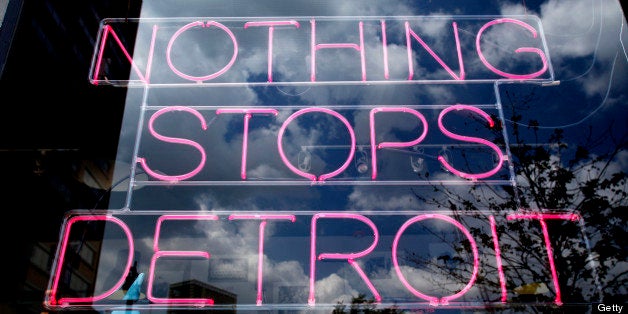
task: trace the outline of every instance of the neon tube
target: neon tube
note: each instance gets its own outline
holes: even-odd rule
[[[389,80],[389,67],[387,38],[386,29],[386,24],[385,20],[382,19],[380,22],[381,26],[382,38],[383,62],[384,66],[384,75],[385,79]]]
[[[298,175],[306,178],[312,181],[324,181],[337,175],[344,171],[351,163],[355,152],[356,141],[354,132],[349,122],[342,115],[335,111],[325,108],[309,107],[311,108],[302,109],[296,112],[286,119],[279,130],[277,141],[278,150],[281,158],[285,165],[293,172]],[[342,166],[334,171],[320,175],[317,179],[316,175],[302,171],[293,165],[284,153],[282,139],[283,141],[283,136],[287,127],[293,120],[302,115],[311,112],[320,112],[331,115],[337,118],[347,127],[351,140],[350,152],[348,158]]]
[[[154,296],[152,290],[154,283],[154,278],[157,259],[164,257],[199,257],[209,259],[211,255],[207,252],[203,251],[170,251],[160,250],[158,244],[160,236],[162,224],[168,220],[219,220],[218,216],[214,215],[200,215],[163,215],[158,218],[156,224],[153,245],[154,254],[151,259],[151,264],[148,277],[147,290],[146,294],[148,299],[153,303],[166,304],[184,304],[207,305],[212,305],[215,301],[210,298],[160,298]]]
[[[131,65],[133,69],[140,78],[140,80],[146,84],[149,84],[150,72],[151,67],[152,63],[152,57],[154,54],[154,50],[156,35],[158,28],[156,25],[153,28],[153,32],[150,46],[149,51],[149,56],[148,61],[146,67],[146,74],[142,75],[141,71],[139,69],[131,56],[116,33],[110,25],[103,25],[103,33],[101,43],[99,50],[98,57],[96,61],[93,79],[94,84],[97,85],[100,80],[98,80],[98,74],[99,74],[105,47],[109,33],[114,39]]]
[[[450,301],[462,296],[470,290],[476,280],[479,269],[479,254],[476,243],[469,231],[459,222],[451,217],[439,214],[423,214],[412,218],[405,222],[399,229],[394,239],[392,249],[392,258],[394,267],[399,279],[406,288],[413,294],[418,297],[428,301],[433,305],[447,305]],[[458,293],[440,298],[427,295],[414,288],[407,280],[403,274],[400,268],[397,256],[397,250],[400,239],[404,232],[411,224],[424,220],[426,219],[438,219],[450,223],[456,227],[466,236],[470,243],[474,259],[473,271],[470,279],[466,286],[462,289]]]
[[[388,147],[408,147],[416,145],[422,141],[426,137],[428,130],[428,122],[422,114],[415,110],[403,107],[378,107],[380,108],[375,108],[370,111],[370,132],[371,152],[372,174],[372,180],[376,179],[377,175],[377,155],[376,150]],[[423,128],[422,134],[415,140],[407,142],[383,142],[379,144],[376,143],[375,120],[375,114],[379,112],[400,112],[409,113],[417,117],[422,122]]]
[[[502,166],[503,162],[508,159],[502,153],[498,146],[487,140],[480,138],[459,135],[451,132],[445,128],[442,121],[444,116],[451,111],[469,110],[481,116],[489,122],[490,127],[494,127],[494,123],[489,115],[480,109],[469,105],[453,105],[441,111],[438,118],[438,125],[440,130],[447,136],[453,139],[468,142],[484,144],[494,150],[498,157],[497,165],[491,170],[483,173],[476,174],[466,173],[458,170],[452,167],[443,156],[438,156],[438,159],[445,168],[454,174],[462,178],[474,180],[483,179],[491,176],[498,172]]]
[[[357,50],[360,54],[360,59],[362,75],[362,81],[366,81],[366,64],[365,59],[364,38],[363,23],[361,20],[358,24],[359,32],[360,44],[346,43],[326,43],[316,44],[316,21],[312,19],[310,22],[311,24],[311,45],[310,49],[311,53],[311,81],[314,82],[316,81],[316,51],[320,49],[340,48],[343,49],[353,49]]]
[[[248,139],[249,121],[251,118],[253,113],[268,114],[277,115],[278,111],[274,109],[217,109],[215,114],[219,115],[223,113],[239,113],[244,114],[244,119],[243,142],[242,146],[241,169],[241,179],[244,180],[246,179],[246,168],[248,148]]]
[[[156,138],[164,142],[188,145],[197,149],[201,154],[201,160],[195,169],[185,174],[172,176],[164,175],[152,170],[148,165],[145,158],[141,157],[137,157],[136,160],[142,167],[147,174],[160,180],[167,181],[178,181],[185,180],[194,176],[202,170],[206,160],[206,154],[202,146],[196,142],[186,139],[165,136],[161,135],[154,130],[154,121],[160,116],[165,113],[173,111],[182,111],[191,113],[200,120],[202,130],[207,130],[207,125],[202,115],[196,110],[188,107],[180,106],[172,106],[161,109],[153,114],[150,119],[148,127],[151,134]]]
[[[244,29],[247,29],[249,27],[256,27],[263,26],[261,27],[269,26],[268,43],[268,55],[267,60],[268,58],[267,64],[268,63],[267,69],[268,73],[268,83],[273,81],[272,77],[273,43],[274,26],[287,26],[291,25],[299,29],[300,25],[296,20],[289,20],[287,21],[271,21],[249,22],[244,23]]]
[[[296,215],[287,215],[257,214],[253,215],[245,214],[235,214],[229,216],[229,220],[248,219],[261,219],[259,230],[258,251],[258,264],[257,277],[258,275],[256,305],[260,307],[263,303],[263,267],[264,245],[264,230],[267,222],[266,219],[282,219],[289,220],[293,223],[296,219]]]
[[[452,23],[455,39],[458,58],[460,70],[460,74],[456,75],[444,62],[410,27],[409,22],[405,21],[407,51],[409,67],[409,73],[408,80],[412,80],[414,73],[411,42],[411,36],[418,41],[421,45],[455,80],[464,80],[465,76],[464,65],[461,50],[460,42],[458,34],[457,22]]]
[[[493,20],[484,25],[478,32],[476,36],[476,50],[479,57],[482,62],[488,69],[497,74],[507,78],[524,80],[527,79],[532,79],[537,77],[544,73],[548,68],[547,58],[542,50],[534,47],[522,47],[515,50],[515,53],[529,52],[538,54],[541,59],[543,65],[541,70],[528,74],[521,75],[509,73],[499,70],[489,63],[482,52],[481,45],[481,37],[483,33],[487,28],[497,24],[510,23],[520,26],[532,33],[533,38],[537,38],[537,31],[532,26],[522,21],[509,18],[503,18],[499,19]]]
[[[54,279],[49,294],[50,304],[60,304],[64,306],[68,306],[72,303],[92,303],[107,298],[121,287],[129,273],[133,259],[134,245],[132,232],[126,224],[117,218],[110,216],[99,215],[95,216],[78,216],[72,217],[67,221],[61,241],[60,251],[58,257],[58,262],[54,271]],[[61,273],[64,262],[71,229],[75,223],[85,221],[105,221],[114,223],[121,227],[127,238],[129,250],[129,254],[127,260],[123,273],[119,280],[108,290],[97,296],[85,297],[75,297],[61,298],[57,301],[56,299],[58,290],[59,281],[61,277]]]
[[[503,271],[500,246],[499,247],[498,237],[495,218],[491,215],[489,218],[495,253],[496,263],[500,284],[501,292],[501,302],[506,304],[507,300],[507,293],[505,275]]]
[[[556,296],[555,297],[554,303],[558,305],[562,305],[561,293],[558,278],[556,267],[553,255],[553,250],[549,236],[549,232],[545,220],[549,219],[577,221],[582,217],[576,214],[555,214],[533,213],[529,213],[525,214],[512,214],[507,216],[507,220],[524,219],[535,219],[539,221],[542,231],[544,239],[544,242],[548,256],[548,260],[549,264]]]
[[[210,298],[163,298],[155,297],[152,292],[154,283],[154,271],[157,259],[163,257],[201,257],[206,259],[210,259],[210,254],[202,251],[160,251],[154,253],[151,260],[150,273],[147,285],[147,291],[146,293],[147,299],[154,303],[163,304],[193,304],[201,306],[204,305],[214,305],[214,300]]]
[[[153,250],[156,252],[161,251],[158,246],[158,242],[161,230],[161,227],[164,221],[169,220],[219,220],[218,216],[214,215],[202,215],[163,215],[158,218],[155,231],[153,245]]]
[[[354,259],[368,255],[374,250],[378,243],[379,239],[379,233],[377,228],[371,220],[364,216],[356,214],[346,213],[319,213],[312,216],[310,243],[310,290],[308,300],[308,304],[313,305],[315,304],[315,288],[316,260],[333,259],[346,259],[348,262],[356,271],[366,284],[369,289],[373,294],[377,302],[381,302],[381,297],[379,293],[368,278],[359,265]],[[353,219],[358,220],[368,225],[373,232],[374,238],[373,243],[366,249],[360,252],[354,253],[322,253],[316,257],[316,228],[317,220],[322,218],[339,219]]]
[[[191,81],[195,81],[201,83],[204,81],[213,79],[227,72],[232,66],[236,60],[238,53],[238,44],[234,34],[231,31],[231,30],[222,24],[214,21],[209,21],[205,23],[197,21],[188,24],[179,29],[171,38],[168,44],[166,54],[167,58],[167,62],[170,68],[174,73],[183,78]],[[203,76],[193,76],[185,74],[177,69],[172,62],[171,51],[175,40],[184,32],[191,28],[199,26],[201,27],[208,28],[213,25],[217,27],[225,32],[230,38],[233,44],[233,53],[229,62],[221,69],[214,73]]]

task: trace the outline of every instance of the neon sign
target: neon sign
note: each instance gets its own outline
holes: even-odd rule
[[[118,27],[126,26],[130,20],[107,19],[103,21],[90,75],[92,84],[147,86],[290,84],[393,83],[493,82],[500,80],[554,80],[540,22],[535,16],[467,17],[412,16],[408,17],[356,18],[331,18],[327,17],[274,19],[250,18],[196,20],[176,19],[145,19],[140,21],[137,41],[143,52],[132,56],[118,35]],[[131,77],[123,77],[107,70],[104,64],[112,55],[123,52],[123,65],[129,69]],[[263,51],[266,55],[263,69],[258,62],[251,65],[249,61]],[[424,25],[440,27],[438,34],[424,29]],[[465,37],[461,36],[459,28],[465,29]],[[504,36],[516,39],[507,41]],[[502,48],[494,50],[496,44]]]
[[[298,181],[299,176],[312,183],[322,183],[338,181],[337,177],[346,172],[348,167],[353,164],[357,145],[354,128],[364,129],[365,126],[354,126],[340,113],[333,109],[318,107],[308,107],[294,111],[283,122],[279,121],[275,148],[269,147],[265,150],[277,150],[281,163],[278,168],[286,168],[298,176],[291,181]],[[404,149],[421,146],[428,134],[438,131],[429,131],[429,124],[437,124],[440,135],[456,144],[467,144],[477,150],[490,152],[485,153],[487,164],[495,164],[488,169],[477,173],[464,172],[460,170],[443,156],[437,153],[434,157],[443,168],[454,175],[450,180],[464,179],[475,181],[489,178],[499,172],[506,172],[502,165],[508,158],[497,145],[486,139],[457,134],[451,131],[443,122],[451,115],[459,115],[472,120],[478,117],[486,121],[486,129],[489,131],[497,126],[491,116],[483,110],[475,106],[457,104],[444,107],[438,115],[437,122],[429,123],[423,114],[419,110],[408,107],[375,107],[369,110],[368,134],[370,145],[371,169],[371,182],[377,182],[379,169],[378,155],[381,150],[390,149]],[[290,158],[286,152],[284,138],[288,129],[297,119],[307,115],[317,115],[337,123],[340,129],[337,133],[345,133],[346,143],[346,156],[340,165],[328,172],[319,174],[309,172],[295,164],[294,158]],[[159,181],[183,183],[184,180],[197,181],[219,181],[214,179],[198,180],[197,177],[207,165],[207,149],[200,143],[189,139],[167,136],[155,129],[155,124],[172,116],[186,114],[196,118],[202,132],[214,132],[208,128],[206,115],[194,108],[182,106],[171,106],[162,108],[151,114],[148,123],[148,129],[151,137],[161,142],[174,144],[167,149],[175,150],[181,145],[194,147],[194,155],[201,155],[198,164],[189,166],[192,170],[184,173],[167,174],[153,170],[151,164],[155,163],[148,157],[143,157],[143,154],[150,156],[150,150],[137,156],[137,161],[143,170],[151,177]],[[273,108],[201,108],[201,110],[213,112],[214,118],[219,118],[225,114],[237,114],[243,116],[242,148],[240,155],[241,162],[239,183],[245,184],[247,179],[247,162],[249,155],[249,121],[256,115],[276,117],[280,111]],[[410,141],[387,141],[379,142],[376,127],[376,115],[392,114],[415,116],[416,121],[411,121],[419,132]],[[276,178],[264,178],[263,180],[271,184],[280,180]],[[220,150],[220,147],[212,147],[211,150]]]
[[[264,257],[269,255],[264,246],[281,239],[266,237],[265,229],[270,224],[284,224],[287,229],[298,229],[298,242],[294,243],[299,249],[290,252],[288,259],[304,259],[309,261],[309,272],[301,278],[307,287],[306,299],[293,301],[317,305],[319,292],[316,281],[324,272],[319,269],[327,263],[342,261],[348,263],[359,279],[360,284],[370,293],[376,304],[390,304],[392,299],[408,293],[417,299],[412,302],[433,306],[446,305],[464,300],[466,295],[475,295],[470,289],[482,290],[489,295],[498,290],[496,303],[509,303],[509,293],[506,282],[516,280],[518,270],[505,267],[502,261],[512,248],[503,249],[497,228],[498,224],[508,229],[511,223],[530,221],[540,227],[539,236],[544,243],[546,263],[551,275],[547,280],[553,289],[554,303],[561,306],[562,300],[548,222],[582,223],[580,215],[571,213],[524,211],[503,216],[462,215],[456,218],[446,214],[428,211],[412,216],[384,212],[370,215],[358,212],[320,212],[287,214],[279,212],[249,213],[235,212],[204,213],[176,212],[159,214],[153,213],[128,213],[94,212],[89,215],[78,213],[70,214],[65,221],[57,261],[53,267],[53,280],[46,299],[46,305],[53,309],[64,309],[89,305],[96,308],[112,308],[108,302],[129,275],[132,261],[137,259],[137,252],[149,255],[150,262],[139,266],[147,278],[146,297],[150,304],[137,304],[137,309],[159,308],[165,305],[178,305],[198,307],[220,307],[211,296],[200,298],[164,296],[156,287],[168,271],[163,261],[174,260],[180,263],[195,261],[206,267],[214,257],[214,250],[222,259],[227,254],[237,254],[236,246],[221,250],[220,239],[206,238],[230,225],[235,226],[247,222],[259,230],[242,239],[256,245],[248,289],[256,290],[253,307],[265,306],[274,297],[263,295],[268,292],[263,283],[268,274],[264,272]],[[90,295],[78,297],[68,296],[60,283],[72,267],[72,263],[68,256],[69,244],[76,235],[85,234],[90,223],[110,224],[110,230],[120,229],[117,240],[126,246],[124,262],[114,271],[117,281],[108,281],[109,287],[102,287],[103,292],[95,291]],[[416,227],[431,222],[439,225],[438,229],[449,228],[457,239],[450,245],[464,248],[466,265],[460,288],[447,295],[435,295],[420,288],[402,252],[408,249],[408,241],[416,242]],[[362,226],[364,239],[347,251],[339,250],[326,239],[329,229],[326,223],[341,223],[349,227]],[[390,273],[395,275],[385,281],[374,279],[372,271],[365,271],[366,262],[372,255],[383,256],[391,260]],[[172,232],[177,221],[189,226],[183,234],[199,232],[200,237],[188,238],[193,245],[189,248],[174,247],[167,243],[173,241]],[[497,271],[499,287],[489,286],[477,282],[478,274],[486,267]],[[377,286],[385,286],[397,280],[406,292],[388,291]],[[152,239],[150,233],[131,231],[152,220]],[[482,236],[490,236],[495,247],[488,247],[475,239]],[[202,250],[193,248],[204,247],[202,241],[209,241],[210,247]],[[484,234],[470,233],[475,227],[484,230]],[[140,244],[145,242],[152,242],[151,245]],[[183,229],[176,232],[181,236]]]
[[[123,303],[134,309],[191,308],[219,309],[333,308],[337,290],[326,294],[326,283],[336,281],[370,297],[377,306],[390,307],[402,303],[409,307],[503,305],[512,301],[515,286],[527,284],[506,261],[515,260],[512,244],[504,245],[509,226],[523,222],[541,229],[536,235],[544,248],[537,273],[548,273],[550,303],[561,305],[563,301],[548,223],[583,223],[579,214],[548,211],[521,211],[455,215],[429,207],[395,211],[374,208],[342,210],[290,208],[248,209],[203,205],[204,210],[192,211],[183,208],[147,210],[135,208],[136,188],[149,187],[149,193],[160,193],[163,186],[178,199],[186,188],[269,186],[279,189],[301,188],[406,186],[423,185],[514,185],[514,177],[498,88],[501,82],[551,83],[554,77],[539,18],[531,16],[472,17],[466,16],[413,16],[405,17],[377,17],[247,18],[107,19],[102,22],[90,72],[91,84],[143,87],[141,104],[126,104],[138,113],[132,152],[127,200],[122,210],[72,211],[65,220],[44,306],[53,310],[92,308],[116,311]],[[279,104],[214,104],[211,93],[221,86],[238,88],[291,86],[385,86],[441,84],[490,83],[495,102],[401,103],[368,103],[320,104],[314,101]],[[92,230],[101,244],[93,287],[76,292],[75,243],[87,243]],[[459,275],[440,291],[424,284],[431,271],[420,269],[426,260],[445,263],[446,272]],[[179,96],[192,89],[209,94],[185,101]],[[452,240],[430,238],[436,231],[453,236]],[[129,34],[124,29],[134,22],[138,32]],[[128,46],[129,36],[135,36],[135,47]],[[263,191],[264,197],[272,198],[276,195]],[[436,229],[423,231],[425,224]]]

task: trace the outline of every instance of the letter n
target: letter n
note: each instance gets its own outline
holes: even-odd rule
[[[153,25],[153,32],[148,55],[148,61],[146,67],[145,73],[141,72],[133,58],[118,35],[109,24],[104,24],[101,29],[100,41],[99,43],[98,50],[94,56],[90,73],[90,80],[93,85],[97,85],[104,82],[119,81],[128,81],[130,78],[119,79],[115,77],[107,77],[107,73],[103,73],[103,59],[106,46],[110,36],[120,49],[125,58],[127,59],[131,67],[143,83],[147,84],[149,83],[150,71],[154,50],[155,40],[158,27]],[[104,76],[104,79],[99,77]]]

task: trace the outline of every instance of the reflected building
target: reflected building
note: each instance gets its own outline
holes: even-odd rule
[[[70,4],[57,1],[46,1],[0,0],[0,93],[3,97],[3,111],[0,120],[3,135],[0,141],[0,171],[3,175],[2,196],[3,221],[1,238],[6,252],[0,290],[0,313],[42,313],[42,305],[56,251],[60,225],[67,210],[79,208],[106,208],[115,155],[124,99],[126,91],[122,89],[97,90],[90,86],[87,78],[93,46],[100,20],[107,16],[138,17],[141,1],[83,1]],[[73,259],[76,267],[60,283],[65,291],[80,295],[93,290],[99,261],[100,243],[90,241],[84,243]]]
[[[204,282],[193,279],[177,283],[171,284],[169,288],[168,295],[169,298],[209,298],[213,299],[215,305],[233,305],[237,304],[237,295]],[[236,313],[236,309],[232,310],[212,310],[211,313]],[[173,314],[181,312],[176,310],[172,310],[167,313]]]

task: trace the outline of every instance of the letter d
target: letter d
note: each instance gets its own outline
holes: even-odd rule
[[[80,304],[91,303],[107,298],[120,288],[123,284],[130,270],[132,264],[134,248],[133,237],[129,228],[126,224],[117,218],[105,215],[86,215],[84,216],[75,216],[68,219],[62,231],[63,235],[60,244],[56,263],[51,271],[54,277],[47,295],[46,305],[51,306],[61,305],[62,306],[68,306],[74,303]],[[114,223],[121,227],[125,234],[128,242],[129,253],[125,267],[122,275],[115,285],[108,290],[99,295],[84,297],[72,297],[57,299],[58,288],[62,272],[71,230],[73,225],[78,222],[84,222],[87,221],[105,221]]]

